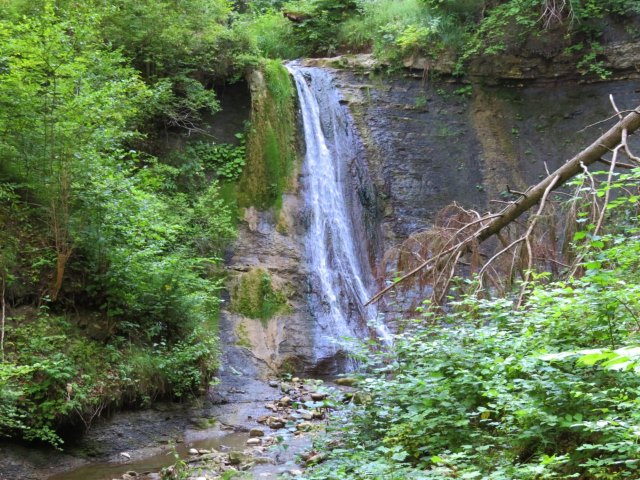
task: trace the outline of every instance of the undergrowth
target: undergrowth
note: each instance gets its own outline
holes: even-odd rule
[[[445,479],[620,479],[640,477],[640,348],[640,260],[637,195],[622,195],[609,205],[611,226],[609,232],[593,239],[588,224],[575,237],[576,247],[584,256],[582,275],[551,281],[546,274],[538,274],[529,288],[527,303],[520,309],[514,309],[512,297],[490,298],[487,294],[452,297],[446,312],[423,306],[414,320],[407,320],[389,352],[361,358],[367,366],[359,381],[359,404],[352,404],[332,423],[326,442],[317,448],[327,450],[329,460],[306,473],[306,479]],[[637,191],[640,169],[631,174],[619,175],[616,187]]]
[[[217,366],[217,344],[214,325],[200,325],[183,339],[173,343],[162,341],[147,346],[132,343],[122,337],[114,337],[107,342],[92,338],[71,319],[50,314],[45,308],[35,312],[29,311],[8,319],[5,343],[5,361],[0,364],[0,436],[19,436],[27,440],[44,441],[60,448],[63,444],[64,432],[87,429],[96,417],[117,408],[149,406],[152,401],[162,398],[180,399],[204,392]]]

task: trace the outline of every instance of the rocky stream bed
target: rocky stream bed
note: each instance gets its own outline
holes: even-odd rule
[[[220,479],[225,472],[238,472],[234,478],[294,478],[300,475],[306,466],[320,459],[311,449],[312,434],[322,429],[328,412],[335,402],[351,400],[352,388],[321,380],[299,379],[262,381],[231,375],[225,377],[200,404],[185,405],[162,403],[146,410],[119,413],[110,419],[100,421],[75,443],[70,442],[63,453],[50,449],[0,444],[0,480],[65,480],[160,479],[164,468],[164,478],[185,478],[185,471],[189,470],[188,479]]]

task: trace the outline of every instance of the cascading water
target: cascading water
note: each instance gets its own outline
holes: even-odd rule
[[[308,223],[306,238],[306,257],[310,268],[311,290],[311,307],[316,323],[314,344],[318,363],[328,363],[325,368],[350,368],[345,353],[353,348],[353,338],[363,339],[369,336],[368,322],[376,324],[376,308],[363,306],[373,291],[373,279],[367,257],[367,241],[364,233],[362,207],[354,197],[354,180],[350,175],[349,166],[357,162],[359,151],[358,139],[347,108],[340,104],[341,98],[329,73],[319,68],[303,68],[290,63],[288,67],[296,83],[303,123],[306,152],[303,167],[303,192]],[[383,326],[376,326],[377,335],[387,342],[390,335]]]

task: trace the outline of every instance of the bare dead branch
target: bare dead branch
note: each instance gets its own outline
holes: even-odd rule
[[[537,215],[530,220],[527,232],[534,226],[550,193],[578,174],[584,171],[590,178],[592,188],[595,190],[595,181],[586,168],[601,159],[607,152],[612,151],[623,141],[623,136],[633,132],[640,128],[640,106],[626,116],[586,148],[536,185],[531,187],[524,192],[511,192],[521,195],[498,213],[484,216],[458,229],[455,235],[452,235],[439,252],[412,269],[395,282],[376,293],[365,305],[375,302],[392,289],[419,273],[427,274],[433,271],[451,271],[451,261],[456,261],[474,245],[479,244],[497,234],[508,225],[517,221],[520,216],[536,204],[541,204]],[[532,247],[526,235],[519,243],[526,242],[529,266],[533,257]],[[481,227],[459,241],[459,235],[474,224]],[[600,210],[594,210],[594,218],[599,218]],[[525,273],[523,277],[526,285],[529,275]],[[447,248],[452,242],[456,243]]]

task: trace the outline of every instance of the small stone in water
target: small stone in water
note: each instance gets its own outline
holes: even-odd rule
[[[197,455],[199,454],[198,450],[194,448],[190,448],[188,452],[191,455]]]
[[[259,438],[255,438],[249,438],[246,443],[248,444],[246,445],[260,445],[261,443],[261,439]]]
[[[270,380],[268,383],[270,387],[277,388],[279,386],[279,382],[275,380]]]
[[[131,455],[127,452],[121,452],[120,454],[121,456],[126,458],[129,459],[131,458]]]
[[[249,433],[249,436],[253,438],[254,437],[262,437],[264,436],[264,432],[260,429],[254,428],[256,429],[251,429]]]
[[[318,401],[323,400],[329,396],[325,393],[317,392],[312,392],[310,395],[313,401]]]

